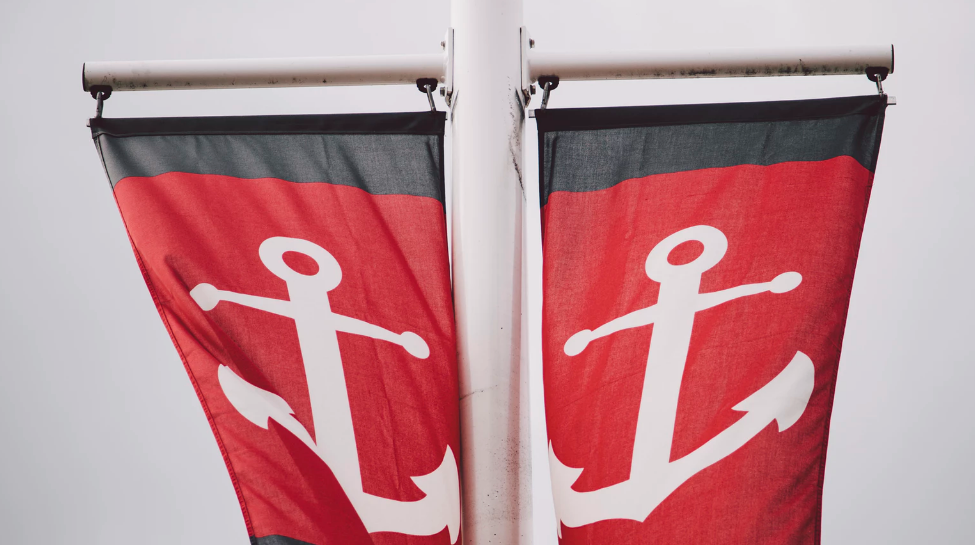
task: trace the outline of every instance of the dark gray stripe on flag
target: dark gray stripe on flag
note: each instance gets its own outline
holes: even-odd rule
[[[105,135],[99,137],[104,163],[113,187],[122,179],[133,176],[150,177],[170,172],[201,174],[215,174],[247,179],[274,178],[299,183],[326,183],[357,187],[375,195],[400,194],[433,197],[443,202],[442,188],[439,183],[441,166],[439,137],[427,135],[192,135],[112,137]]]
[[[792,161],[820,161],[841,156],[851,156],[871,172],[875,168],[886,102],[876,96],[762,103],[552,110],[536,110],[539,133],[540,202],[543,207],[552,193],[558,191],[581,192],[606,189],[626,180],[659,174],[742,165],[768,165]]]
[[[443,137],[444,117],[442,112],[438,114],[383,114],[217,118],[184,118],[92,120],[92,132],[112,186],[127,177],[151,177],[170,172],[221,175],[245,179],[274,178],[297,183],[325,183],[357,187],[375,195],[400,194],[430,197],[444,201],[443,172]]]
[[[277,535],[268,535],[270,536],[258,537],[251,536],[250,539],[251,545],[312,545],[314,544],[288,537]]]

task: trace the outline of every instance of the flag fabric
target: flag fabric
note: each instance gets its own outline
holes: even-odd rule
[[[264,545],[325,544],[428,544],[457,542],[460,521],[458,474],[459,430],[456,350],[446,236],[443,165],[444,113],[90,120],[93,137],[109,178],[138,263],[157,308],[202,403],[234,485],[252,543]]]
[[[880,143],[887,97],[874,96],[787,102],[537,111],[544,264],[543,343],[545,401],[553,490],[562,544],[819,544],[823,480],[830,413],[855,266]]]

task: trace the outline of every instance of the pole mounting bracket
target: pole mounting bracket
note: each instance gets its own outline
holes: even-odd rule
[[[521,92],[520,96],[523,108],[527,108],[531,100],[531,96],[535,93],[535,87],[532,83],[530,74],[529,55],[529,49],[534,48],[534,41],[531,37],[526,26],[520,26],[520,50],[521,72]]]
[[[454,94],[454,28],[448,28],[445,34],[445,39],[440,43],[444,51],[444,70],[443,85],[440,90],[440,94],[444,97],[448,109],[452,108],[452,101]]]

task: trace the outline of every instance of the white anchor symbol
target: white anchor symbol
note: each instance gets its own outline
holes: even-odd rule
[[[657,244],[649,254],[646,263],[646,275],[661,284],[656,305],[629,313],[591,331],[584,330],[570,336],[563,349],[568,356],[579,355],[592,341],[622,330],[654,324],[637,422],[629,479],[594,491],[579,492],[571,488],[584,469],[567,467],[558,459],[550,442],[549,449],[555,505],[559,520],[569,527],[577,527],[603,520],[626,519],[642,522],[665,499],[692,476],[736,451],[775,420],[781,432],[793,425],[802,415],[814,388],[814,365],[804,353],[797,352],[788,365],[771,381],[735,406],[733,410],[747,413],[742,418],[693,452],[675,461],[670,461],[680,387],[696,313],[735,299],[765,292],[784,293],[798,286],[802,279],[798,272],[785,272],[769,282],[745,285],[710,293],[699,293],[701,275],[719,262],[727,251],[727,238],[715,227],[699,225],[676,232]],[[683,265],[672,265],[666,259],[674,248],[686,241],[698,241],[704,245],[704,251],[696,260]]]
[[[419,501],[400,501],[376,496],[363,491],[358,454],[343,366],[336,332],[361,335],[400,345],[415,358],[426,359],[431,352],[422,338],[411,332],[396,334],[383,328],[354,318],[333,313],[330,308],[328,292],[340,284],[342,273],[339,264],[329,252],[314,243],[301,239],[274,237],[264,240],[259,249],[259,256],[268,270],[287,283],[289,300],[280,300],[220,290],[209,284],[198,284],[189,294],[204,311],[212,310],[222,300],[294,319],[305,370],[317,442],[293,415],[293,411],[283,398],[248,383],[226,366],[219,366],[218,380],[229,401],[247,420],[267,430],[271,418],[299,439],[328,465],[359,515],[368,532],[393,532],[412,535],[434,535],[448,527],[451,543],[456,542],[460,524],[459,481],[457,465],[449,445],[439,467],[427,475],[412,477],[413,482],[427,495]],[[293,270],[282,260],[286,252],[301,253],[313,259],[320,268],[316,274],[306,275]]]

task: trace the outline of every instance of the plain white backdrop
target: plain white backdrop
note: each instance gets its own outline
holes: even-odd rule
[[[80,88],[83,61],[436,53],[449,20],[447,0],[423,2],[381,1],[338,2],[173,0],[154,2],[87,2],[6,2],[0,5],[0,325],[0,524],[4,542],[50,544],[243,544],[248,541],[234,493],[202,411],[141,278],[85,124],[95,104]],[[884,85],[900,104],[890,108],[858,266],[834,406],[824,494],[823,539],[824,544],[965,544],[975,542],[975,437],[972,420],[975,415],[975,283],[971,279],[975,257],[975,180],[973,4],[965,1],[759,0],[659,2],[525,0],[525,21],[540,50],[604,50],[897,44],[896,71]],[[423,110],[427,100],[412,87],[116,93],[106,104],[106,116],[229,115]],[[864,76],[765,79],[564,83],[552,95],[551,107],[569,107],[810,98],[875,93]],[[525,141],[527,260],[531,297],[528,320],[535,408],[540,408],[539,294],[540,282],[534,121],[528,120]],[[547,487],[542,415],[535,413],[535,543],[555,544],[554,519]]]

